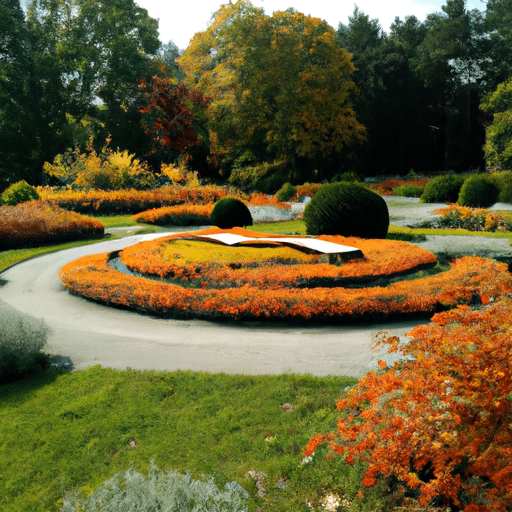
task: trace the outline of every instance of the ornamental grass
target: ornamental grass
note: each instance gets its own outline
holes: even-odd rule
[[[100,237],[104,236],[104,227],[102,223],[74,212],[67,211],[43,201],[39,201],[10,206],[0,207],[0,250],[4,250],[64,242]]]
[[[64,266],[59,273],[60,279],[72,292],[106,304],[130,308],[139,311],[166,317],[193,317],[213,319],[247,319],[304,320],[308,319],[342,321],[357,318],[379,318],[416,313],[432,314],[438,310],[476,301],[486,303],[498,296],[512,291],[512,279],[505,265],[489,259],[474,257],[467,257],[456,260],[448,271],[420,279],[398,281],[384,287],[378,286],[361,288],[331,287],[299,288],[284,284],[280,287],[269,287],[263,284],[242,284],[238,287],[222,288],[204,288],[188,287],[121,273],[110,266],[111,253],[105,253],[81,258]]]

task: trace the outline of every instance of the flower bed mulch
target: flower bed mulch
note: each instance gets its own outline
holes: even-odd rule
[[[284,275],[282,266],[272,272],[271,264],[267,276],[275,275],[272,284],[255,279],[249,284],[242,281],[230,288],[223,288],[222,283],[216,288],[207,283],[203,286],[200,281],[192,287],[125,274],[114,269],[109,263],[111,253],[104,253],[84,257],[65,265],[59,272],[60,279],[72,292],[109,305],[124,307],[164,317],[226,319],[325,320],[344,321],[352,319],[386,317],[415,313],[431,314],[439,310],[453,307],[459,304],[479,302],[487,303],[495,297],[512,291],[512,279],[505,266],[490,259],[467,257],[456,260],[448,271],[420,279],[398,281],[384,287],[378,286],[361,288],[331,287],[299,288],[287,285],[292,280]],[[388,241],[360,241],[360,244],[376,245],[374,251],[362,248],[365,258],[358,262],[363,269],[379,268],[379,259],[398,257],[396,252],[389,254]],[[203,263],[209,259],[209,246],[215,249],[215,244],[204,242]],[[349,269],[358,263],[351,262],[333,266],[338,272],[345,267]],[[308,264],[321,273],[325,267],[321,262]],[[157,258],[161,240],[157,240],[154,247],[158,249],[150,258]],[[302,261],[288,265],[292,268],[309,265]],[[191,281],[187,275],[181,284]],[[200,233],[214,233],[214,228]],[[237,270],[238,260],[230,270]],[[403,249],[411,244],[401,242]],[[164,239],[170,242],[176,236]]]

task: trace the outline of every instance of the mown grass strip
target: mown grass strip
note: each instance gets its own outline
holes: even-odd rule
[[[306,375],[251,376],[186,372],[120,371],[97,367],[68,374],[42,374],[23,381],[2,385],[0,398],[0,510],[38,512],[56,510],[64,493],[75,489],[90,492],[115,473],[130,468],[146,470],[152,459],[162,469],[167,468],[184,472],[188,470],[196,476],[212,474],[222,482],[234,480],[242,484],[261,505],[254,482],[244,476],[248,470],[268,474],[267,488],[274,501],[311,497],[321,488],[323,479],[332,477],[333,466],[326,460],[319,461],[315,469],[301,465],[303,450],[310,437],[329,428],[337,418],[335,403],[346,387],[354,384],[357,380],[344,377],[314,377]],[[349,478],[355,495],[359,487],[360,474],[352,468],[345,468],[345,472],[337,475],[339,483]],[[285,490],[274,489],[280,478],[288,483]],[[292,412],[282,411],[283,404],[293,404]],[[273,502],[266,510],[279,510]]]

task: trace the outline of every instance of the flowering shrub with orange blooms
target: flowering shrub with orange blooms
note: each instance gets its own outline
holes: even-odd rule
[[[433,227],[440,227],[461,228],[473,231],[486,231],[493,232],[498,230],[503,231],[511,230],[511,227],[503,215],[483,208],[477,209],[460,206],[456,204],[452,204],[447,206],[433,212],[441,215],[441,219],[437,222],[433,223]]]
[[[0,207],[0,250],[4,250],[23,247],[30,247],[39,245],[85,239],[104,236],[104,226],[99,222],[76,213],[64,210],[42,201],[19,204],[15,206],[6,206]]]
[[[299,198],[308,196],[313,197],[322,185],[321,183],[311,183],[307,182],[297,186],[297,191],[295,195],[291,200],[299,200]]]
[[[288,247],[273,248],[233,247],[208,244],[200,241],[180,240],[184,235],[179,234],[137,244],[124,249],[120,254],[122,262],[135,272],[179,279],[186,275],[187,281],[194,280],[202,287],[239,287],[248,284],[262,288],[303,287],[363,285],[380,278],[415,272],[420,269],[435,265],[437,259],[435,255],[424,249],[405,242],[389,240],[373,240],[336,236],[320,236],[319,239],[360,249],[365,257],[344,262],[340,265],[328,264],[326,256],[305,254],[299,250]],[[235,227],[231,232],[259,239],[266,235]],[[201,234],[219,232],[216,228],[199,232]]]
[[[387,196],[392,195],[394,188],[406,185],[424,186],[428,183],[429,179],[413,179],[409,180],[403,179],[387,179],[381,182],[373,183],[368,183],[367,186],[373,191],[377,193],[382,196]]]
[[[225,188],[211,185],[199,187],[192,187],[176,185],[171,185],[152,190],[141,190],[127,189],[115,191],[96,191],[54,190],[46,188],[39,188],[38,192],[42,198],[62,208],[95,215],[126,214],[135,214],[149,209],[188,203],[193,204],[206,204],[213,203],[228,194]]]
[[[287,203],[279,200],[274,196],[270,196],[270,197],[265,194],[261,193],[254,193],[249,196],[249,200],[245,203],[251,206],[275,206],[279,208],[285,209],[289,209],[292,207]]]
[[[285,320],[296,319],[342,320],[351,317],[383,316],[413,313],[433,313],[440,307],[447,308],[463,303],[472,303],[477,296],[482,302],[512,290],[512,277],[508,274],[506,265],[497,263],[492,260],[473,257],[457,259],[449,271],[421,279],[395,282],[386,287],[351,288],[335,287],[297,288],[284,286],[276,288],[268,288],[262,285],[245,284],[238,287],[203,288],[193,282],[190,287],[148,279],[119,272],[109,265],[110,253],[81,258],[63,267],[59,274],[61,281],[72,291],[92,299],[163,316],[245,319],[260,319],[264,318]],[[184,275],[181,284],[187,284],[191,276]],[[200,273],[200,266],[193,270]]]
[[[390,343],[390,351],[404,350],[411,358],[390,368],[381,362],[382,371],[369,373],[338,402],[337,406],[342,415],[337,424],[336,432],[313,437],[304,452],[310,456],[320,444],[326,443],[349,463],[359,459],[369,464],[361,484],[368,488],[381,481],[391,484],[394,478],[406,486],[410,495],[416,495],[420,505],[432,504],[466,512],[504,512],[512,510],[512,298],[506,297],[489,306],[478,309],[462,306],[451,311],[434,315],[430,324],[416,327],[409,333],[410,341],[402,347],[396,337],[388,338],[383,332],[380,342]]]
[[[132,217],[136,222],[140,222],[165,226],[166,225],[176,225],[183,226],[211,224],[209,218],[215,204],[210,203],[206,205],[185,204],[148,210],[135,215]]]

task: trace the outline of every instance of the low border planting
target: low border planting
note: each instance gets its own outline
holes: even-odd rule
[[[366,318],[379,319],[414,313],[432,314],[440,309],[450,308],[460,304],[478,302],[487,303],[494,298],[512,291],[512,278],[507,270],[507,266],[489,259],[474,257],[464,257],[453,262],[450,270],[419,279],[398,281],[384,287],[379,286],[355,289],[341,287],[305,289],[287,287],[268,289],[247,284],[238,288],[216,289],[190,288],[169,283],[152,280],[119,272],[110,265],[111,253],[104,253],[84,257],[67,264],[59,271],[59,276],[64,285],[72,292],[105,304],[129,308],[142,312],[167,317],[221,319],[325,320],[338,321]]]
[[[104,236],[104,227],[102,223],[74,212],[70,212],[54,206],[45,202],[39,201],[10,206],[0,207],[0,250],[28,247],[100,237]]]

